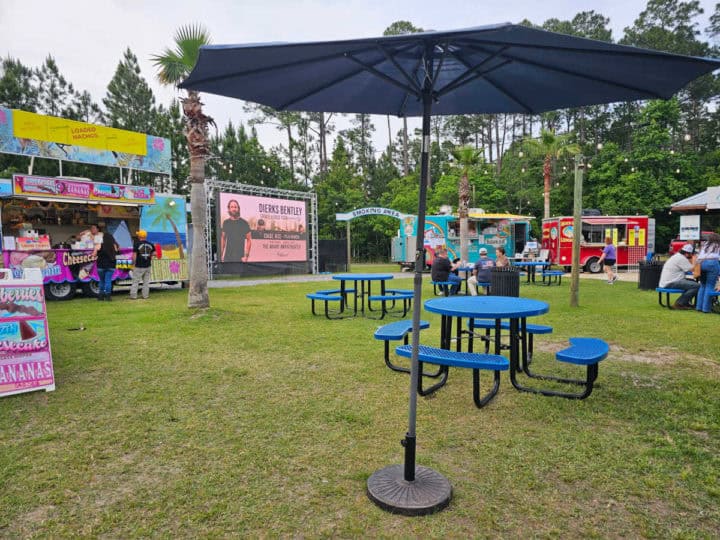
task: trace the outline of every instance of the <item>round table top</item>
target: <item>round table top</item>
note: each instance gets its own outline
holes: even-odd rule
[[[393,279],[393,274],[339,274],[331,276],[333,280],[348,281],[363,281],[384,280],[388,280]]]
[[[528,317],[543,314],[549,312],[549,306],[546,302],[525,298],[494,296],[452,296],[427,300],[424,305],[427,311],[444,315],[460,317],[485,318],[491,319]]]

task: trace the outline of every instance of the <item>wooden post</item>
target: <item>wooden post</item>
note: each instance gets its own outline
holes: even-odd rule
[[[579,284],[580,262],[580,243],[582,236],[582,222],[581,218],[582,210],[582,196],[583,184],[584,162],[584,156],[576,154],[575,158],[574,199],[573,222],[572,263],[570,293],[570,307],[579,307]]]

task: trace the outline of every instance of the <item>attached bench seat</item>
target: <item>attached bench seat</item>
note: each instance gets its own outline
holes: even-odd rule
[[[341,294],[342,290],[342,289],[337,288],[339,289],[329,289],[316,291],[316,294],[334,295]],[[349,288],[344,290],[346,294],[353,294],[355,293],[355,289]]]
[[[412,291],[408,291],[391,289],[385,291],[385,294],[380,294],[370,295],[368,298],[368,310],[372,312],[376,311],[372,309],[371,302],[381,302],[382,307],[380,311],[380,316],[375,318],[382,319],[388,314],[393,313],[393,310],[397,301],[402,301],[402,308],[401,312],[394,313],[396,316],[403,317],[407,314],[411,307],[414,294]]]
[[[446,296],[450,296],[450,291],[453,286],[458,285],[458,286],[461,284],[448,281],[431,281],[433,288],[434,294],[438,297],[438,288],[440,289],[441,295]]]
[[[374,332],[374,339],[384,341],[384,359],[387,366],[394,371],[405,373],[410,373],[410,369],[405,367],[399,366],[393,363],[390,358],[390,341],[398,341],[403,340],[404,344],[408,344],[410,335],[412,331],[412,320],[403,320],[383,325]],[[419,330],[427,329],[430,325],[428,321],[422,320],[419,323]],[[423,373],[423,375],[435,378],[441,376],[441,371],[433,373]]]
[[[310,293],[305,296],[311,300],[311,311],[313,315],[317,315],[315,308],[315,302],[320,301],[324,302],[324,315],[329,319],[337,319],[344,318],[340,315],[343,310],[343,297],[339,295],[324,294],[317,292],[315,293]],[[340,302],[340,309],[335,312],[331,312],[328,305],[332,302]],[[334,314],[339,316],[330,316]]]
[[[571,346],[556,353],[556,360],[572,364],[586,366],[586,378],[582,380],[557,377],[546,375],[527,374],[536,379],[548,380],[581,386],[584,390],[579,393],[571,393],[552,390],[526,387],[519,384],[516,378],[515,370],[511,370],[511,381],[514,387],[519,390],[533,393],[537,393],[547,396],[555,396],[573,399],[586,399],[592,392],[594,383],[598,375],[598,364],[608,356],[609,346],[603,339],[582,337],[568,338]]]
[[[658,294],[658,302],[660,306],[665,307],[672,309],[672,305],[670,301],[670,294],[682,294],[685,292],[683,289],[675,288],[662,287],[658,287],[655,289]],[[666,294],[665,299],[665,303],[663,303],[663,294]]]
[[[491,334],[496,327],[495,319],[468,319],[468,330],[471,336],[479,338],[485,342],[485,353],[489,352],[491,344],[495,338]],[[521,332],[520,337],[523,349],[522,353],[524,365],[530,364],[534,350],[534,335],[552,334],[553,330],[551,326],[536,324],[526,324],[527,339]],[[509,320],[502,320],[499,329],[509,331],[510,325]],[[474,332],[479,329],[485,329],[485,335]],[[510,344],[503,344],[500,349],[508,349]]]
[[[542,273],[542,278],[543,284],[549,286],[554,283],[561,286],[562,277],[564,276],[564,272],[560,270],[544,270]]]
[[[422,388],[422,377],[418,377],[417,393],[426,397],[446,384],[450,367],[468,368],[473,370],[473,401],[477,407],[481,408],[491,401],[498,391],[500,380],[500,371],[505,371],[509,369],[509,361],[501,355],[453,351],[429,346],[420,345],[418,349],[418,359],[420,372],[422,373],[422,363],[430,363],[441,366],[442,377],[439,382],[426,389]],[[480,383],[479,376],[480,370],[492,370],[494,374],[494,383],[492,389],[484,396],[480,397]],[[400,356],[412,358],[412,345],[403,345],[396,347],[396,353]]]

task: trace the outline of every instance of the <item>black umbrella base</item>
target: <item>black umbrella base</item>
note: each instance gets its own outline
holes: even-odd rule
[[[409,482],[404,479],[404,465],[399,464],[388,466],[373,473],[367,481],[367,493],[369,498],[382,509],[392,513],[414,516],[430,514],[441,510],[449,504],[452,496],[452,487],[447,479],[437,472],[429,468],[421,466],[415,466],[415,481]]]

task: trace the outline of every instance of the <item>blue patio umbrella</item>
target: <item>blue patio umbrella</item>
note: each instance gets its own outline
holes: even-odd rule
[[[667,99],[693,79],[720,68],[719,60],[676,55],[563,35],[512,24],[501,24],[459,30],[323,42],[204,46],[201,50],[198,62],[181,87],[256,102],[281,110],[422,116],[421,172],[418,211],[418,231],[424,231],[431,115],[453,115],[479,113],[519,113],[534,114],[555,109],[642,99]],[[426,514],[447,506],[453,489],[440,473],[415,464],[416,432],[416,393],[421,300],[423,236],[418,233],[415,258],[413,328],[408,430],[403,441],[405,463],[382,468],[368,479],[368,496],[385,510],[412,515]]]

